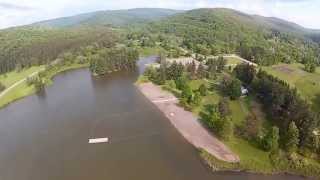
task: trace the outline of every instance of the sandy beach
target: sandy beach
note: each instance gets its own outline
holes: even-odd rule
[[[182,107],[178,106],[178,99],[172,94],[168,92],[161,89],[162,88],[151,83],[144,83],[137,86],[143,94],[154,104],[161,110],[174,126],[187,140],[197,148],[201,148],[205,150],[217,158],[223,161],[230,162],[239,162],[239,157],[235,154],[226,146],[220,141],[211,133],[205,128],[202,125],[198,120],[198,118],[191,112],[184,110]]]

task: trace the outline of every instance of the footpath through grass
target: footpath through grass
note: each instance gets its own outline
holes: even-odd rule
[[[38,71],[44,68],[43,64],[42,66],[35,66],[28,68],[22,69],[22,70],[18,72],[19,71],[14,71],[4,74],[0,75],[0,82],[7,88],[9,87],[15,83],[27,77],[33,73]]]
[[[26,81],[12,89],[3,96],[0,99],[0,108],[1,108],[15,101],[30,95],[34,94],[36,91],[34,86],[30,85],[28,85]],[[52,83],[52,78],[56,75],[62,72],[70,70],[75,69],[86,67],[88,67],[88,64],[80,64],[75,63],[71,64],[67,64],[62,66],[55,66],[49,70],[45,73],[46,84],[48,85]],[[7,77],[2,77],[5,82],[13,84],[18,81],[27,77],[34,72],[43,69],[44,66],[40,66],[36,67],[33,67],[31,70],[21,71],[22,74],[15,72],[8,73]],[[13,77],[12,77],[8,75],[13,75]]]

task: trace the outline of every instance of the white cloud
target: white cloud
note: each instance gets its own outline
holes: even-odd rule
[[[78,1],[70,0],[0,0],[0,28],[19,25],[27,24],[41,20],[54,18],[73,15],[81,13],[99,10],[114,9],[125,9],[143,7],[152,7],[178,9],[188,9],[208,7],[223,7],[236,9],[247,13],[268,16],[273,16],[290,20],[307,27],[316,28],[320,28],[320,21],[316,21],[320,18],[320,13],[319,9],[320,5],[320,0],[115,0],[117,1],[109,0],[76,0]]]

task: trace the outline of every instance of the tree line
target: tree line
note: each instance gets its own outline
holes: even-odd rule
[[[282,145],[291,152],[297,146],[303,149],[309,149],[313,151],[317,151],[319,147],[316,147],[315,139],[317,138],[314,132],[319,126],[319,114],[311,110],[310,104],[300,96],[295,88],[291,88],[288,83],[273,76],[262,70],[256,72],[255,67],[245,64],[241,64],[236,67],[234,71],[237,77],[253,91],[264,106],[265,110],[275,125],[279,127]],[[295,137],[293,138],[287,138],[289,137]]]
[[[139,58],[139,53],[136,49],[132,48],[125,47],[119,48],[113,47],[115,48],[104,48],[99,50],[94,54],[90,56],[90,68],[91,72],[97,75],[101,75],[105,74],[109,72],[121,70],[130,70],[135,69],[136,65],[136,62]]]
[[[98,46],[113,46],[118,39],[116,34],[107,28],[100,27],[92,28],[58,29],[35,28],[27,27],[22,27],[20,28],[13,28],[0,31],[0,74],[11,71],[17,68],[19,69],[36,65],[46,64],[53,61],[65,52],[74,52],[79,51],[83,47],[94,44]]]

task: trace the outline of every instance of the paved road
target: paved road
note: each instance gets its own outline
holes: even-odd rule
[[[4,91],[0,93],[0,98],[1,98],[5,95],[11,90],[19,85],[23,83],[27,80],[27,76],[26,78],[24,78],[21,80],[15,83],[9,87],[4,90]],[[29,75],[28,77],[32,77],[37,75],[39,72],[44,70],[45,69],[40,69],[42,70],[39,70]]]

